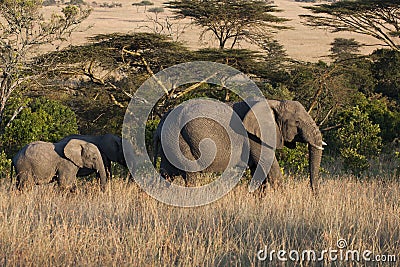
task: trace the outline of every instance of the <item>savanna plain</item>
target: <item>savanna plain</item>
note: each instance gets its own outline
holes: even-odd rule
[[[287,175],[281,188],[274,190],[267,187],[261,196],[260,192],[250,193],[247,188],[248,181],[243,181],[225,196],[209,205],[193,208],[186,208],[169,206],[152,198],[135,183],[117,175],[110,181],[105,192],[101,192],[97,181],[80,181],[76,193],[61,193],[51,185],[39,186],[30,191],[9,190],[9,179],[0,180],[0,265],[5,266],[265,266],[375,266],[400,266],[400,183],[396,175],[359,179],[350,175],[334,175],[324,173],[317,195],[310,190],[308,178],[301,175]],[[279,7],[286,11],[285,16],[293,19],[292,24],[297,30],[279,33],[278,37],[293,58],[303,60],[317,61],[326,55],[333,37],[322,30],[311,30],[300,24],[298,16],[299,5],[291,1],[275,1]],[[96,8],[86,22],[91,28],[84,32],[73,35],[75,43],[85,43],[85,37],[99,33],[141,31],[146,27],[146,13],[138,11],[126,1],[121,1],[128,8],[120,9],[106,9]],[[356,250],[360,253],[360,261],[331,259],[327,253],[321,261],[313,260],[289,260],[289,251],[312,250],[319,255],[322,251],[336,250],[338,256],[341,251]],[[182,40],[190,46],[198,46],[198,29],[188,28]],[[286,261],[277,260],[278,250],[286,251]],[[370,261],[363,260],[361,256],[362,251],[371,251]],[[338,241],[344,241],[346,246],[338,247]],[[360,36],[353,34],[348,36],[359,40]],[[260,259],[261,254],[268,257]],[[157,5],[163,1],[154,1]]]

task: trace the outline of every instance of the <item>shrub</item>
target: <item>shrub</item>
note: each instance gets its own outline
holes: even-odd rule
[[[307,171],[308,163],[308,150],[306,144],[297,143],[296,148],[294,149],[290,149],[286,147],[280,150],[277,150],[277,157],[280,165],[286,173],[293,174],[303,173]]]
[[[400,153],[398,150],[397,152],[396,150],[395,155],[397,162],[396,171],[396,175],[400,177]]]
[[[5,152],[3,151],[1,151],[0,156],[0,178],[7,178],[8,175],[7,174],[9,173],[11,165],[11,159],[7,158],[7,156]]]
[[[11,123],[6,129],[0,140],[7,154],[11,155],[30,142],[40,140],[44,141],[55,142],[70,134],[78,133],[78,128],[75,114],[72,110],[56,101],[45,99],[47,98],[38,98],[38,99],[31,101],[28,105]]]
[[[42,2],[42,5],[45,6],[50,6],[57,5],[57,2],[54,0],[46,0]]]
[[[160,13],[164,12],[164,9],[161,7],[156,7],[148,9],[149,12],[154,13]]]
[[[153,149],[153,136],[154,132],[157,128],[158,124],[160,120],[156,119],[157,120],[148,120],[146,123],[145,138],[147,152],[154,153]]]
[[[343,158],[345,171],[353,173],[356,175],[360,175],[361,173],[369,168],[369,164],[368,159],[379,155],[380,151],[382,138],[379,136],[380,132],[380,128],[379,125],[372,123],[367,113],[362,112],[358,106],[353,107],[342,111],[339,115],[339,123],[343,126],[335,131],[335,144],[338,148],[341,156]]]
[[[83,0],[69,0],[71,1],[67,4],[72,5],[86,5],[86,2]]]

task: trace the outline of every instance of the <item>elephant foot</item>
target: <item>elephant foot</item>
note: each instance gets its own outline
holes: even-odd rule
[[[161,169],[160,170],[160,174],[164,179],[170,183],[173,183],[174,179],[175,181],[175,177],[174,175],[170,175],[169,172],[165,171],[167,170]]]
[[[73,186],[69,188],[69,192],[72,193],[74,193],[74,195],[77,191],[77,186],[74,184]]]
[[[58,187],[58,191],[62,194],[76,194],[77,192],[77,187],[75,184],[71,186],[67,186],[61,185]]]
[[[198,174],[196,173],[187,173],[183,175],[182,176],[183,180],[184,180],[186,188],[187,187],[191,187],[196,186],[196,183],[198,179]]]
[[[105,184],[101,184],[100,187],[101,192],[103,192],[103,194],[106,190],[107,185]]]
[[[281,173],[279,173],[275,175],[268,175],[268,179],[269,183],[274,191],[278,190],[278,189],[282,188],[283,177]]]

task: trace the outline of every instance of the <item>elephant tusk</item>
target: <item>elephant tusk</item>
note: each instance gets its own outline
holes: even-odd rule
[[[327,143],[323,141],[322,140],[322,145],[325,146],[327,146]]]
[[[319,150],[323,150],[325,149],[321,146],[318,146],[314,144],[310,143],[308,144],[315,148]]]

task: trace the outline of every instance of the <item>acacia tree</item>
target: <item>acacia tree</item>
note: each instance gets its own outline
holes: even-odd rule
[[[311,10],[314,14],[310,15],[301,15],[305,20],[305,25],[320,27],[325,27],[329,29],[333,32],[347,31],[354,32],[374,37],[388,46],[392,49],[400,51],[399,45],[400,27],[400,0],[357,0],[353,1],[341,1],[330,4],[322,4],[314,6],[309,6],[304,8]]]
[[[175,14],[177,14],[177,18],[186,17],[192,18],[194,24],[204,28],[199,38],[203,38],[205,33],[211,32],[218,41],[220,49],[224,49],[228,40],[232,40],[231,47],[232,49],[240,38],[243,38],[252,41],[261,37],[259,36],[267,36],[271,34],[273,30],[287,28],[281,25],[286,19],[274,15],[271,13],[280,11],[268,1],[256,0],[178,0],[165,3],[167,7],[172,9]]]
[[[338,61],[343,60],[345,60],[355,56],[356,55],[360,52],[360,48],[361,46],[359,42],[358,42],[353,38],[349,39],[343,38],[335,38],[333,42],[331,44],[331,48],[330,50],[332,54],[331,57]]]
[[[82,21],[88,17],[90,10],[72,5],[68,5],[62,9],[61,13],[53,13],[47,20],[41,12],[42,4],[42,0],[2,0],[0,3],[0,34],[2,38],[0,40],[0,135],[10,123],[23,109],[23,105],[19,105],[11,104],[11,98],[27,86],[28,82],[32,83],[42,76],[44,70],[40,67],[50,67],[51,61],[42,62],[43,66],[39,66],[33,67],[34,62],[33,58],[41,51],[51,44],[59,44],[75,30]],[[7,108],[13,106],[14,110],[9,114],[5,114]]]

